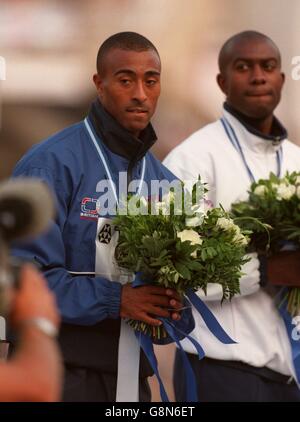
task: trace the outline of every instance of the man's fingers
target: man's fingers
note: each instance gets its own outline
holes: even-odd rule
[[[154,324],[159,325],[159,320],[155,319],[155,317],[172,318],[175,320],[180,319],[180,315],[178,311],[182,308],[183,305],[180,300],[177,300],[177,296],[180,299],[178,294],[171,289],[167,289],[157,286],[142,286],[135,288],[129,285],[124,285],[122,289],[120,314],[122,318],[130,318],[148,323],[152,325]]]
[[[181,315],[180,314],[176,312],[172,312],[171,314],[171,318],[175,321],[177,321],[181,319]]]
[[[139,320],[154,326],[158,326],[162,325],[162,322],[160,320],[156,319],[153,317],[146,315],[143,317],[144,318]]]
[[[174,297],[173,298],[180,302],[181,300],[181,298],[179,294],[175,290],[171,289],[166,289],[166,290],[165,294],[170,297]]]
[[[155,295],[171,297],[179,301],[181,300],[180,295],[173,289],[167,288],[167,289],[163,287],[150,285],[146,285],[146,286],[137,287],[140,289],[143,289],[146,294],[146,292],[153,295]]]
[[[183,305],[182,302],[178,301],[174,299],[171,299],[169,302],[170,307],[176,310],[178,310],[182,309]]]
[[[171,300],[166,296],[164,296],[152,295],[145,300],[145,303],[166,308],[174,308],[175,310],[179,310],[183,305],[181,302],[174,299],[171,299]]]
[[[146,312],[148,313],[146,314],[152,314],[156,316],[167,318],[170,317],[170,313],[166,308],[162,308],[157,306],[149,306],[149,307]]]

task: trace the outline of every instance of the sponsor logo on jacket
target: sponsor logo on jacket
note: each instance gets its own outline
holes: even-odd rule
[[[82,219],[97,220],[98,218],[98,212],[96,207],[97,201],[97,199],[89,197],[84,197],[81,202],[81,207],[80,218]]]

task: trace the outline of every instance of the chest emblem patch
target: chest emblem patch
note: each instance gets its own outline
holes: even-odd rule
[[[100,243],[109,244],[111,240],[112,236],[112,228],[110,224],[105,224],[100,231],[98,235],[98,239]]]

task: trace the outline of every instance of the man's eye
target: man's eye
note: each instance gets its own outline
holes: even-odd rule
[[[121,84],[124,85],[129,85],[131,81],[128,79],[122,78],[124,79],[120,79]]]
[[[236,65],[236,69],[240,71],[245,71],[249,69],[249,65],[246,63],[239,63]]]
[[[146,81],[146,83],[148,86],[152,86],[156,84],[157,82],[158,81],[154,79],[150,79]]]
[[[273,70],[278,66],[275,65],[277,64],[273,62],[269,62],[265,64],[264,65],[264,69],[268,71],[272,71]]]

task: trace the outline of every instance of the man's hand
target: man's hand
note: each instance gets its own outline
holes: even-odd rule
[[[300,287],[300,251],[282,251],[268,258],[268,280],[271,284],[275,285]]]
[[[176,291],[172,289],[168,289],[161,287],[148,285],[137,287],[133,287],[129,284],[122,286],[120,317],[125,318],[129,318],[147,323],[151,325],[157,326],[161,325],[161,321],[154,317],[170,317],[174,320],[180,320],[179,310],[183,307],[180,297]]]

